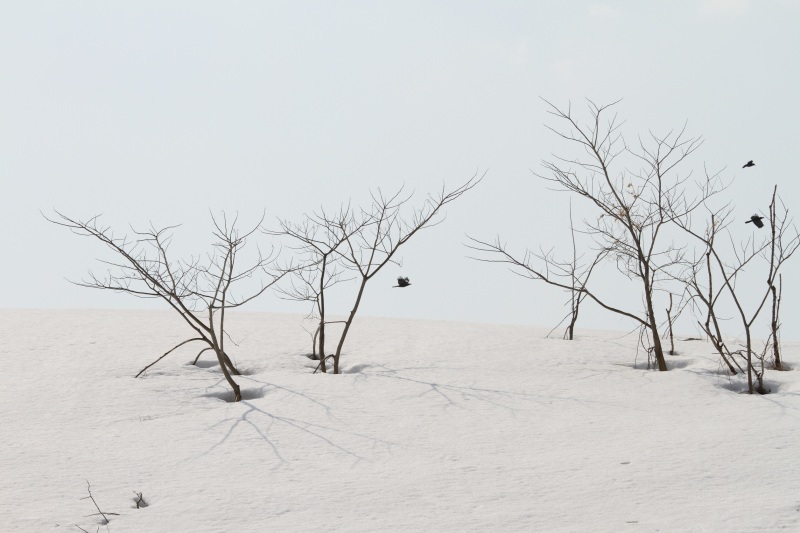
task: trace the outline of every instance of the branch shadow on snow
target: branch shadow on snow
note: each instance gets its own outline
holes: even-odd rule
[[[381,369],[372,372],[362,373],[359,377],[365,379],[372,376],[409,382],[425,386],[427,390],[415,396],[420,398],[433,393],[445,401],[444,408],[456,407],[462,409],[469,410],[466,406],[457,400],[475,400],[504,409],[515,415],[519,409],[501,401],[505,400],[513,400],[534,401],[544,406],[549,404],[554,400],[569,401],[586,404],[604,403],[593,400],[561,396],[553,394],[543,394],[461,385],[448,384],[422,379],[413,378],[400,375],[400,371],[417,369],[421,367],[395,369],[382,365],[372,365]]]
[[[276,391],[282,391],[289,394],[298,396],[322,408],[329,418],[335,418],[332,414],[330,407],[308,394],[283,386],[256,379],[244,374],[238,377],[261,386],[256,389],[242,387],[242,400],[250,400],[264,397],[273,389]],[[215,383],[207,388],[212,390],[200,396],[206,398],[217,398],[233,404],[233,392],[228,386],[224,377],[219,377]],[[245,396],[245,391],[248,391],[249,396]]]
[[[320,424],[272,413],[257,405],[253,401],[264,397],[271,391],[279,391],[298,396],[322,408],[327,418],[336,423],[337,419],[332,413],[331,407],[304,393],[282,386],[253,379],[246,378],[250,381],[261,384],[259,388],[242,389],[242,402],[232,403],[232,406],[241,406],[246,409],[238,416],[229,417],[212,424],[209,429],[227,425],[227,429],[218,442],[209,448],[204,454],[210,453],[215,449],[224,445],[239,427],[250,427],[269,447],[279,462],[275,468],[288,463],[274,440],[270,438],[270,430],[279,424],[290,427],[326,444],[331,448],[352,457],[357,462],[366,459],[355,451],[336,441],[332,435],[347,436],[389,448],[403,445],[356,432],[340,429],[331,425]],[[227,390],[209,392],[204,397],[222,398],[229,402],[232,398],[232,392]],[[226,384],[223,377],[213,387],[225,388]],[[252,397],[248,398],[245,392],[252,393]]]
[[[205,453],[209,453],[224,444],[240,426],[245,425],[251,427],[270,448],[281,464],[289,464],[274,441],[269,436],[270,430],[277,424],[283,424],[308,435],[321,442],[333,449],[351,457],[357,462],[366,460],[363,456],[342,444],[336,442],[332,436],[325,435],[325,433],[354,437],[373,444],[379,444],[390,448],[401,444],[380,439],[359,433],[340,429],[330,426],[296,419],[271,413],[246,400],[237,403],[247,408],[240,416],[226,418],[212,425],[210,429],[225,425],[230,424],[222,438]],[[265,421],[254,420],[258,416],[266,417]]]

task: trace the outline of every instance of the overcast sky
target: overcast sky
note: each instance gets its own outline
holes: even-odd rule
[[[720,170],[732,183],[727,193],[741,220],[766,209],[774,183],[791,210],[800,205],[796,160],[800,151],[800,40],[800,2],[731,0],[594,2],[573,1],[233,2],[116,2],[0,2],[0,214],[2,218],[1,307],[139,307],[159,304],[71,286],[64,278],[78,279],[105,254],[98,245],[45,222],[40,213],[55,208],[79,218],[101,213],[111,226],[184,224],[175,234],[181,250],[201,251],[209,233],[209,210],[238,212],[244,222],[256,222],[265,209],[268,222],[345,202],[362,203],[370,188],[415,190],[418,196],[489,170],[483,184],[448,208],[444,223],[416,237],[402,250],[403,268],[388,267],[370,286],[361,312],[372,315],[550,325],[563,313],[564,293],[466,258],[465,234],[491,239],[497,234],[514,247],[564,246],[568,196],[552,192],[530,172],[563,146],[543,125],[550,122],[540,97],[582,110],[587,97],[602,103],[624,98],[618,107],[628,137],[683,127],[707,140],[684,168]],[[800,320],[800,277],[786,275],[784,321],[789,329]],[[305,308],[269,295],[253,303],[252,310],[305,312]],[[630,323],[588,309],[584,326],[625,329]],[[635,309],[638,294],[609,274],[606,288]],[[413,288],[391,290],[394,276],[410,276]],[[344,293],[332,308],[344,312],[352,302]],[[743,239],[753,227],[742,223],[734,231]],[[751,158],[757,163],[753,169],[740,169]],[[798,272],[800,264],[789,263],[787,272]]]

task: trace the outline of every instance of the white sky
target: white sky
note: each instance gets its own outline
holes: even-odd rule
[[[77,217],[102,213],[113,226],[184,223],[176,237],[188,250],[199,251],[209,231],[208,209],[238,211],[244,220],[255,221],[266,208],[267,216],[297,219],[303,212],[353,199],[357,205],[372,186],[392,190],[404,184],[421,195],[446,183],[456,186],[478,170],[490,170],[480,187],[449,208],[446,222],[413,240],[403,252],[403,269],[389,268],[370,286],[361,312],[366,314],[456,320],[550,324],[562,313],[563,293],[519,278],[499,267],[468,261],[464,233],[489,239],[497,234],[518,247],[553,246],[565,237],[567,196],[550,192],[529,172],[560,145],[542,125],[547,119],[541,97],[582,107],[585,96],[601,102],[625,98],[618,110],[627,120],[626,133],[664,132],[688,121],[688,131],[707,140],[685,169],[722,169],[733,182],[728,192],[742,221],[767,206],[774,183],[791,210],[800,203],[795,160],[800,152],[800,48],[796,30],[800,21],[800,1],[714,1],[665,2],[427,2],[3,2],[0,6],[0,147],[3,307],[138,307],[157,304],[71,286],[63,278],[80,278],[102,253],[100,247],[45,222],[39,212],[55,208]],[[794,276],[785,275],[784,335],[791,338],[800,314],[800,289]],[[587,310],[583,327],[626,328],[629,323]],[[251,305],[252,310],[305,311],[303,307],[268,296]],[[401,291],[389,288],[398,273],[411,277],[414,288]],[[624,301],[625,291],[609,276],[607,283]],[[333,305],[340,312],[349,308],[349,298]],[[751,158],[758,166],[743,172],[741,165]],[[742,237],[753,229],[741,224]]]

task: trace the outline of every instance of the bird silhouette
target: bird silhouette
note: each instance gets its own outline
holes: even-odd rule
[[[410,281],[408,277],[398,277],[397,280],[398,285],[391,287],[394,288],[403,288],[411,285]]]
[[[755,164],[752,159],[749,161],[741,168],[746,168],[755,166]]]
[[[744,223],[750,223],[752,222],[756,227],[760,228],[764,227],[764,222],[763,224],[762,219],[765,217],[762,217],[756,214],[755,214],[751,216],[749,220]]]

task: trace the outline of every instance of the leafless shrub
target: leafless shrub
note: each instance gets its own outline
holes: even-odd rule
[[[556,276],[561,277],[568,281],[570,285],[568,305],[570,310],[562,319],[547,335],[548,338],[552,332],[568,320],[568,324],[563,335],[563,339],[574,340],[575,327],[579,316],[581,304],[587,296],[586,292],[581,292],[581,288],[587,286],[592,273],[597,265],[605,258],[605,251],[595,252],[593,261],[587,265],[582,262],[584,254],[578,252],[572,213],[572,202],[570,201],[569,215],[572,250],[571,260],[565,261],[559,261],[552,255],[552,251],[546,255],[552,267],[552,273]]]
[[[688,300],[697,317],[697,323],[721,358],[730,373],[734,375],[740,372],[745,372],[735,357],[725,341],[717,313],[719,298],[726,293],[717,289],[714,276],[715,268],[714,248],[719,234],[729,226],[730,208],[719,213],[711,212],[709,222],[704,234],[703,242],[704,248],[698,258],[687,261],[687,274],[683,277]],[[733,280],[747,263],[746,262],[730,272]]]
[[[333,216],[323,210],[306,216],[301,223],[293,223],[287,220],[279,220],[280,230],[266,230],[269,235],[289,238],[292,242],[288,247],[299,254],[299,268],[295,269],[289,286],[277,288],[282,297],[290,300],[312,302],[311,316],[318,316],[318,325],[313,336],[312,355],[316,356],[319,347],[319,370],[327,373],[326,338],[326,325],[330,323],[326,318],[326,291],[333,286],[346,280],[342,278],[343,270],[340,264],[340,258],[343,253],[340,248],[357,232],[362,230],[369,220],[365,219],[360,224],[355,222],[351,209],[347,206],[342,208]]]
[[[142,492],[133,491],[136,497],[132,498],[137,510],[146,507],[150,504],[144,499]]]
[[[770,338],[772,342],[772,357],[773,369],[781,371],[787,369],[781,358],[780,339],[780,310],[782,295],[782,275],[779,273],[777,287],[773,279],[770,285],[770,290],[772,294],[771,316],[770,329]]]
[[[705,288],[698,280],[698,265],[693,266],[688,286],[696,300],[702,303],[707,317],[703,328],[730,369],[734,373],[731,362],[736,355],[745,361],[749,393],[766,391],[763,383],[764,361],[770,346],[775,368],[782,368],[779,348],[781,268],[800,246],[800,237],[775,187],[773,191],[769,209],[768,221],[770,233],[760,241],[752,237],[737,245],[728,231],[730,239],[730,258],[724,258],[716,237],[722,228],[727,229],[730,210],[719,218],[711,213],[710,224],[703,235],[684,225],[685,230],[705,245],[703,266],[706,271]],[[738,316],[745,339],[741,349],[731,351],[723,341],[716,315],[717,302],[723,290],[729,296]],[[745,267],[759,261],[766,267],[766,287],[750,306],[737,286],[737,282],[744,272]],[[769,327],[769,338],[763,351],[755,351],[752,329],[771,297],[772,306]],[[721,279],[722,289],[716,293],[712,290],[716,273]]]
[[[142,298],[159,298],[179,314],[196,335],[177,344],[139,372],[137,377],[176,349],[186,344],[198,342],[206,345],[198,355],[210,350],[214,352],[226,380],[234,392],[234,401],[241,401],[241,390],[231,376],[240,374],[226,352],[225,341],[228,336],[225,319],[227,310],[242,306],[262,294],[289,271],[272,269],[274,261],[273,253],[262,255],[260,249],[246,267],[240,269],[237,259],[251,236],[260,226],[260,222],[247,231],[240,232],[237,227],[238,217],[229,221],[224,212],[219,218],[212,216],[215,241],[212,251],[204,256],[175,261],[169,257],[169,248],[176,226],[157,228],[153,226],[143,231],[133,230],[133,237],[117,236],[111,228],[100,223],[98,215],[87,220],[74,219],[56,211],[55,218],[46,218],[51,222],[67,228],[76,234],[98,240],[111,250],[116,260],[102,262],[110,268],[105,276],[98,276],[90,271],[87,280],[75,283],[80,286],[123,293]],[[241,293],[235,290],[235,285],[258,276],[266,276],[267,282],[263,281]]]
[[[325,220],[325,224],[336,232],[343,239],[342,250],[339,256],[344,267],[354,273],[358,287],[354,302],[347,318],[333,358],[333,372],[338,374],[340,359],[343,347],[360,305],[368,282],[372,279],[389,263],[396,263],[395,256],[398,250],[422,229],[433,227],[442,221],[436,218],[447,204],[451,203],[476,186],[484,178],[485,174],[481,175],[476,174],[460,186],[449,191],[443,186],[439,193],[429,195],[421,206],[406,214],[404,209],[411,200],[412,195],[405,195],[402,188],[389,197],[379,189],[371,193],[372,202],[370,206],[361,210],[357,216]]]
[[[119,514],[106,511],[107,512],[102,511],[99,506],[92,493],[90,484],[87,479],[87,489],[88,495],[80,500],[89,499],[97,510],[97,513],[93,513],[87,516],[101,516],[101,525],[108,525],[110,521],[109,516],[119,516]],[[80,526],[75,525],[81,529]]]

